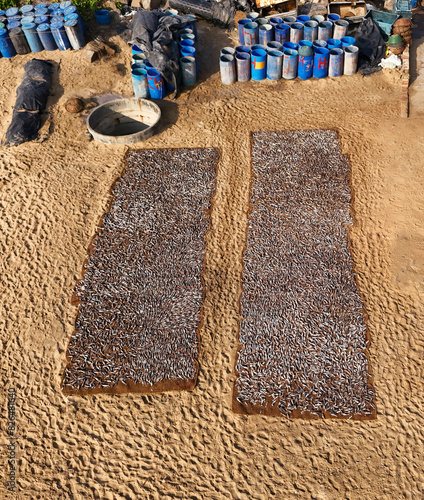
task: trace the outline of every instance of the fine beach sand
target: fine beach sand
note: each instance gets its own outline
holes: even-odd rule
[[[163,102],[161,132],[136,148],[218,147],[221,153],[206,257],[204,314],[198,382],[193,392],[135,395],[64,396],[59,385],[66,362],[65,353],[77,311],[70,301],[74,286],[81,274],[87,246],[108,204],[109,188],[121,170],[126,147],[104,145],[90,140],[80,117],[65,112],[64,102],[74,95],[86,98],[108,92],[131,97],[130,50],[117,36],[112,39],[122,50],[113,59],[94,64],[83,63],[81,53],[41,53],[40,58],[56,61],[53,90],[49,102],[51,115],[41,131],[42,140],[11,148],[0,148],[1,364],[0,498],[16,498],[3,487],[7,479],[6,389],[15,387],[18,458],[17,483],[20,499],[273,499],[368,500],[422,498],[424,494],[423,461],[423,329],[424,220],[423,169],[424,146],[421,118],[400,119],[400,73],[390,69],[365,78],[358,75],[336,79],[222,85],[217,72],[219,47],[236,44],[234,35],[200,22],[201,82],[174,101]],[[360,422],[329,420],[304,421],[273,417],[235,415],[231,410],[234,360],[237,348],[238,300],[248,201],[251,130],[334,129],[351,164],[355,222],[350,235],[359,289],[365,301],[371,342],[369,351],[377,404],[377,420]],[[31,55],[0,60],[0,131],[3,136],[10,122],[16,89],[24,74],[23,65]],[[122,77],[116,70],[116,62],[125,66],[128,72]]]

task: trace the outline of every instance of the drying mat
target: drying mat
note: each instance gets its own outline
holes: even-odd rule
[[[258,132],[253,134],[251,200],[242,278],[241,315],[233,407],[236,412],[311,418],[325,417],[367,419],[375,417],[374,398],[366,350],[368,338],[362,301],[357,289],[347,230],[352,221],[350,213],[351,193],[348,160],[341,154],[336,135],[333,131]]]
[[[170,390],[194,389],[198,370],[199,336],[204,291],[202,277],[205,254],[205,237],[209,227],[211,198],[215,188],[216,167],[219,157],[218,149],[132,150],[127,155],[123,174],[113,188],[111,206],[91,244],[89,257],[84,267],[84,276],[76,288],[72,302],[79,303],[78,315],[67,353],[69,363],[65,370],[62,389],[65,393],[84,394],[90,393],[155,392]]]

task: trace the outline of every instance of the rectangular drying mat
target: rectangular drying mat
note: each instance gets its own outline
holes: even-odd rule
[[[75,328],[67,350],[68,364],[63,375],[62,390],[68,394],[141,392],[145,393],[172,390],[192,390],[198,374],[199,332],[202,321],[202,304],[204,296],[203,273],[206,245],[205,238],[209,227],[211,199],[216,184],[216,168],[219,157],[218,149],[165,149],[161,150],[132,150],[126,156],[126,164],[122,175],[113,187],[111,206],[91,244],[82,280],[76,285],[73,301],[79,305]]]
[[[236,361],[236,378],[233,396],[233,410],[239,413],[275,415],[291,417],[314,418],[322,417],[368,419],[375,417],[374,395],[366,349],[369,340],[365,320],[364,306],[357,288],[347,229],[352,223],[350,173],[348,161],[340,151],[336,133],[328,130],[279,132],[257,132],[252,135],[252,177],[246,248],[243,255],[242,287],[240,305],[239,348]]]

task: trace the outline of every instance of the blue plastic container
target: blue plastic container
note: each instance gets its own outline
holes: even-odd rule
[[[21,20],[21,24],[22,26],[26,24],[34,23],[35,19],[34,16],[28,15],[24,16],[23,16]]]
[[[199,71],[198,66],[198,60],[196,50],[194,47],[183,47],[185,48],[181,48],[181,55],[182,57],[189,56],[194,57],[196,62],[196,74],[197,76]]]
[[[184,39],[179,42],[180,49],[186,47],[194,47],[194,41],[189,39]]]
[[[341,38],[342,48],[351,46],[355,44],[355,38],[348,36]]]
[[[339,20],[340,20],[341,16],[337,14],[332,13],[327,16],[328,21],[333,22],[333,23]]]
[[[78,13],[78,12],[77,8],[73,5],[71,5],[62,10],[65,16],[66,16],[73,13]]]
[[[31,52],[36,53],[43,51],[44,49],[37,32],[35,23],[30,23],[22,26],[23,31],[26,38],[29,46],[31,50]]]
[[[142,63],[144,66],[146,63],[146,56],[143,52],[139,52],[132,55],[132,61],[135,65],[137,63]]]
[[[110,24],[110,13],[108,10],[104,9],[100,9],[95,11],[95,16],[97,25],[98,24],[106,25]]]
[[[325,40],[325,41],[331,38],[332,38],[333,24],[329,21],[324,21],[318,24],[318,39],[321,40]]]
[[[0,29],[0,51],[3,57],[6,58],[11,58],[15,56],[16,55],[16,51],[14,47],[7,31],[7,30],[3,28],[4,29]]]
[[[28,5],[24,5],[20,8],[20,12],[24,15],[26,15],[34,11],[34,7],[32,5],[26,4]]]
[[[267,48],[265,45],[258,44],[254,44],[256,45],[251,46],[251,51],[259,49],[261,50],[265,50],[266,52]]]
[[[282,44],[290,39],[290,26],[287,24],[282,23],[275,27],[275,33],[274,37],[276,41]]]
[[[290,24],[290,42],[294,43],[299,44],[299,41],[303,39],[304,24],[297,22]]]
[[[244,25],[245,25],[251,22],[251,20],[249,19],[240,19],[237,24],[238,28],[238,32],[240,44],[243,45],[245,44],[244,37]]]
[[[294,49],[289,48],[285,48],[283,55],[283,68],[282,75],[284,79],[292,79],[296,78],[297,73],[298,61],[298,51]]]
[[[180,65],[182,77],[182,81],[183,85],[187,85],[188,86],[196,84],[196,62],[193,56],[185,56],[180,59]]]
[[[268,42],[273,41],[274,39],[274,28],[269,24],[264,24],[259,27],[259,44],[266,46],[267,46]]]
[[[315,40],[313,43],[314,51],[317,48],[327,48],[327,42],[323,40]]]
[[[244,45],[240,45],[235,48],[236,53],[246,53],[250,55],[251,50],[250,46]]]
[[[42,9],[46,9],[47,7],[47,3],[40,3],[36,5],[35,4],[34,9],[36,11]]]
[[[343,45],[342,44],[341,40],[336,39],[332,38],[327,40],[327,47],[330,51],[331,50],[334,48],[339,48]]]
[[[189,34],[182,34],[180,37],[181,42],[183,40],[184,40],[188,39],[193,41],[194,43],[195,41],[195,37],[193,33]]]
[[[49,7],[47,7],[51,14],[55,11],[59,10],[60,8],[60,3],[52,3],[47,6]]]
[[[329,60],[328,77],[337,77],[342,76],[343,72],[343,49],[339,48],[334,48],[330,50],[329,56]]]
[[[134,44],[133,46],[132,44],[132,55],[136,54],[137,53],[143,53],[143,50],[141,48]]]
[[[317,47],[314,53],[314,57],[313,76],[318,79],[327,77],[328,73],[328,67],[329,51],[327,48],[323,48]]]
[[[163,99],[165,96],[165,85],[164,80],[161,74],[156,69],[152,68],[147,70],[147,79],[149,94],[152,99]]]
[[[64,51],[70,49],[71,47],[65,28],[62,22],[55,22],[50,25],[53,37],[59,50]]]
[[[283,46],[281,43],[274,41],[270,41],[272,42],[268,42],[267,47],[267,52],[269,52],[271,50],[277,50],[281,51],[283,50]]]
[[[21,26],[21,23],[18,21],[11,21],[7,23],[7,28],[9,31],[15,28],[17,28]]]
[[[269,24],[275,28],[278,25],[283,23],[283,19],[280,17],[273,17],[269,19]]]
[[[296,22],[296,17],[291,16],[287,16],[283,18],[283,22],[290,25],[295,22]]]
[[[236,52],[235,58],[237,78],[238,82],[246,82],[250,80],[251,76],[251,67],[250,69],[251,64],[250,53],[242,52]]]
[[[43,46],[46,51],[53,51],[57,50],[57,46],[55,41],[49,24],[42,24],[38,25],[36,29],[37,29],[38,35]]]
[[[50,24],[58,22],[64,22],[64,16],[62,15],[53,15],[50,20]]]
[[[304,34],[303,39],[309,41],[313,42],[317,39],[318,35],[318,23],[315,21],[311,20],[304,23]]]
[[[226,85],[230,84],[235,83],[236,79],[236,75],[235,60],[234,56],[230,55],[222,55],[220,58],[220,74],[222,83]]]
[[[39,16],[35,17],[34,22],[37,25],[41,24],[48,23],[49,17],[45,15],[41,16]]]
[[[50,14],[47,8],[35,8],[34,13],[36,17],[41,16],[46,16],[50,15]]]
[[[356,73],[357,69],[359,51],[358,47],[352,45],[344,48],[344,75],[352,75]]]
[[[231,47],[223,47],[220,52],[220,56],[225,55],[230,55],[235,56],[235,49]]]
[[[265,50],[261,49],[256,49],[251,51],[251,76],[252,80],[257,81],[263,81],[266,77],[266,62],[267,54]]]
[[[299,47],[298,44],[291,42],[285,42],[283,45],[283,49],[288,49],[295,50],[297,51]]]
[[[10,7],[5,11],[5,15],[8,17],[13,17],[17,15],[19,15],[19,9],[16,7]]]
[[[255,12],[251,12],[246,15],[246,19],[249,19],[250,21],[255,20],[259,18],[259,13]]]
[[[312,77],[313,70],[313,66],[314,52],[312,47],[306,46],[299,46],[298,69],[298,77],[303,80],[308,79]]]
[[[72,2],[73,1],[67,0],[60,3],[60,9],[63,11],[65,11],[65,9],[71,6],[72,6]]]
[[[297,17],[296,21],[303,24],[309,21],[310,21],[310,17],[306,15],[301,15]]]
[[[258,32],[259,30],[258,25],[256,22],[252,22],[244,25],[243,29],[244,31],[244,44],[250,46],[257,44],[259,39],[258,36]]]
[[[85,33],[85,27],[83,23],[81,18],[78,13],[73,13],[65,15],[64,20],[65,27],[66,26],[66,21],[77,20],[79,27],[83,34]]]
[[[261,25],[269,24],[268,20],[264,18],[258,18],[254,21],[258,24],[259,28]]]
[[[267,55],[267,68],[266,73],[267,79],[272,80],[280,80],[282,76],[283,51],[275,50],[270,50]]]
[[[147,73],[146,69],[142,68],[134,68],[131,73],[132,81],[134,92],[135,97],[140,98],[148,98],[149,94],[147,78]]]
[[[84,47],[85,43],[84,35],[80,25],[77,19],[71,19],[64,22],[65,30],[72,48],[75,50],[78,50]],[[70,14],[73,15],[75,14]]]

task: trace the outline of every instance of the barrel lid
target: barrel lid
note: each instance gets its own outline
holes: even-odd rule
[[[35,12],[36,15],[39,16],[48,14],[48,10],[47,8],[44,8],[40,9],[36,9]]]
[[[51,29],[59,29],[63,27],[63,22],[61,21],[55,21],[50,24]]]
[[[46,31],[50,30],[50,25],[46,23],[42,23],[44,24],[39,24],[36,29],[38,30],[36,31]]]
[[[21,26],[21,23],[18,21],[11,21],[13,22],[8,22],[7,27],[10,30],[17,27]]]
[[[34,10],[34,7],[31,5],[30,5],[26,4],[28,5],[23,5],[20,9],[21,13],[26,13],[30,12]]]
[[[42,24],[47,22],[48,21],[48,17],[43,15],[44,16],[37,16],[34,21],[35,21],[36,24]]]
[[[64,10],[68,7],[72,5],[72,2],[69,0],[67,0],[60,3],[60,7],[63,11]]]
[[[76,12],[77,12],[77,8],[75,6],[72,5],[68,6],[68,7],[64,9],[64,13],[65,15],[70,14]]]
[[[20,35],[18,34],[22,33],[22,28],[20,27],[16,27],[9,30],[9,32],[10,35]]]
[[[58,3],[52,3],[48,6],[48,10],[53,11],[59,9],[60,9],[60,4]]]
[[[50,25],[53,22],[59,21],[63,21],[64,17],[64,16],[59,15],[55,15],[51,17],[51,21]]]
[[[70,27],[76,26],[78,24],[78,20],[76,19],[68,19],[70,20],[66,20],[65,25],[65,26]]]
[[[34,23],[28,23],[30,24],[26,24],[22,26],[22,28],[23,30],[32,29],[36,27],[36,24]]]
[[[35,6],[35,10],[37,10],[42,9],[47,7],[47,3],[40,3]]]
[[[8,17],[14,16],[19,13],[19,9],[16,7],[9,7],[5,12]]]
[[[69,20],[78,20],[78,14],[76,13],[72,13],[67,15],[66,15],[64,19],[65,21],[65,22]]]
[[[21,24],[26,24],[34,22],[34,16],[23,16],[21,20]]]
[[[4,10],[0,10],[0,16],[1,16],[5,15],[5,11]]]
[[[4,36],[2,35],[7,34],[7,30],[4,28],[2,29],[0,29],[0,36]]]

